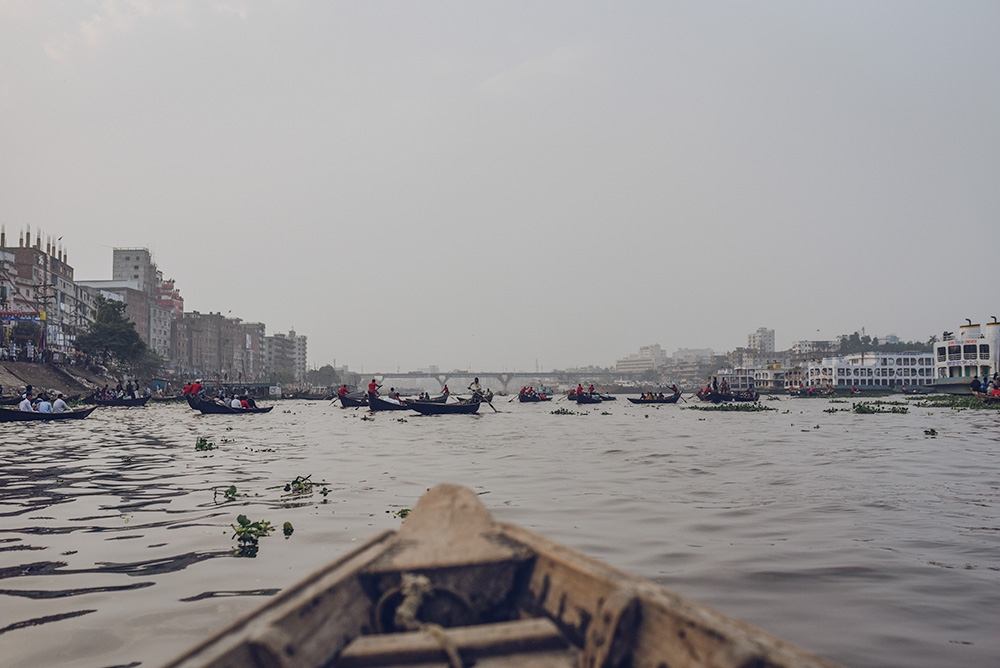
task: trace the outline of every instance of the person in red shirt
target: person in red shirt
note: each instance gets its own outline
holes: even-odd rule
[[[582,384],[578,384],[578,386],[576,389],[576,396],[580,396],[584,393],[583,392]]]
[[[595,388],[593,384],[591,384],[588,389],[588,394],[593,395],[595,391]]]
[[[377,394],[379,388],[381,387],[374,378],[369,384],[368,389],[369,393],[374,395]]]
[[[186,382],[182,389],[182,392],[185,397],[191,394],[191,382]]]
[[[345,383],[338,391],[338,396],[342,397],[347,395],[350,393],[349,392],[347,387]]]
[[[197,396],[201,394],[203,389],[200,380],[197,380],[191,385],[190,392],[191,395]]]

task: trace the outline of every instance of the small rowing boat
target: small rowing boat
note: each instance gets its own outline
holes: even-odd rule
[[[533,394],[519,394],[519,402],[525,403],[544,402],[552,400],[552,396],[547,395]]]
[[[257,414],[270,412],[274,406],[251,408],[236,408],[219,403],[213,400],[200,400],[195,399],[193,402],[189,400],[193,408],[197,409],[203,414]]]
[[[352,395],[343,395],[339,396],[340,401],[343,408],[352,408],[366,406],[368,405],[368,399],[367,394],[363,394],[359,395],[356,394]]]
[[[60,413],[43,413],[32,411],[25,411],[6,409],[0,409],[0,422],[15,422],[83,419],[89,416],[98,406],[93,406],[85,409],[81,409],[71,410]]]
[[[472,491],[455,485],[439,485],[425,494],[397,531],[382,533],[280,594],[256,611],[169,663],[166,668],[313,668],[358,668],[380,666],[462,667],[541,666],[560,668],[706,668],[710,667],[835,668],[836,664],[654,584],[618,570],[512,524],[495,522]]]
[[[480,401],[474,399],[466,402],[450,403],[440,403],[429,401],[417,401],[411,400],[407,401],[406,406],[411,409],[425,415],[462,414],[475,414],[479,409]]]
[[[408,404],[398,400],[384,399],[375,394],[370,392],[368,396],[368,406],[371,411],[390,411],[409,410]]]
[[[601,396],[597,394],[592,395],[587,393],[577,394],[574,393],[573,397],[578,404],[597,404],[602,402],[603,400]]]
[[[634,404],[665,404],[676,403],[681,396],[681,392],[677,392],[661,398],[638,398],[628,397],[628,401]]]

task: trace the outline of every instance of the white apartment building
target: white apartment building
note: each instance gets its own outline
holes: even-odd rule
[[[627,357],[616,361],[616,371],[620,373],[640,373],[644,371],[658,369],[665,365],[666,361],[666,357],[659,344],[653,344],[640,347],[639,352],[631,354]]]
[[[773,353],[775,350],[775,333],[773,329],[769,329],[764,327],[760,327],[754,332],[748,335],[748,347],[762,353]]]

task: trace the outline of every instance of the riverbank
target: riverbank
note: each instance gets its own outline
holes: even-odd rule
[[[56,364],[17,362],[6,362],[0,362],[0,385],[3,389],[4,396],[22,392],[29,383],[36,390],[47,390],[60,391],[67,395],[88,393],[96,387],[102,386],[107,380],[81,367]]]

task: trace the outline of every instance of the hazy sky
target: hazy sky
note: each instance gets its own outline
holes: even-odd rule
[[[612,363],[640,346],[734,348],[760,325],[776,329],[777,346],[859,330],[917,340],[999,313],[1000,231],[1000,2],[398,2],[127,0],[0,0],[0,219],[11,239],[25,226],[62,238],[79,279],[110,278],[113,246],[150,247],[166,276],[175,278],[189,310],[218,311],[309,336],[309,364],[337,363],[368,371],[425,367],[523,370]]]

